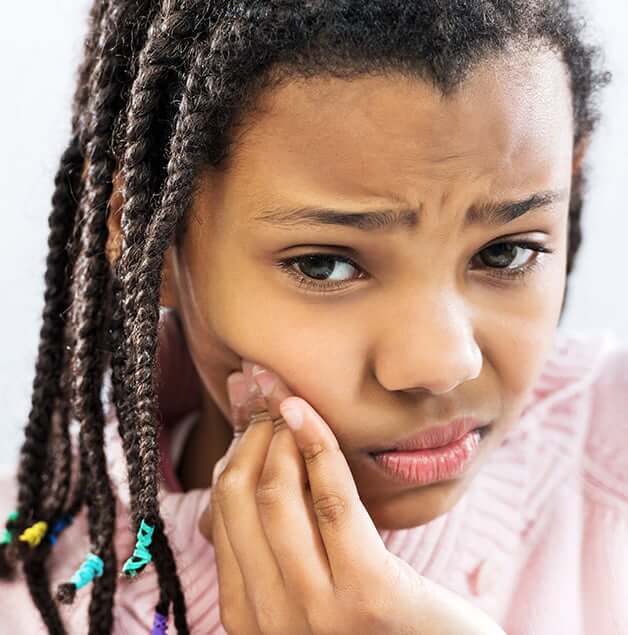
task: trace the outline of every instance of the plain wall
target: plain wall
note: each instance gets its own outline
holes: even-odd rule
[[[21,439],[21,429],[28,414],[41,314],[49,203],[56,166],[69,134],[70,106],[86,23],[88,3],[81,0],[57,0],[53,2],[25,3],[4,3],[0,24],[0,69],[2,97],[0,101],[0,199],[2,206],[2,246],[0,250],[0,351],[0,408],[4,441],[0,446],[0,463],[14,461]],[[578,257],[577,268],[570,278],[569,302],[563,324],[566,329],[613,329],[624,339],[628,339],[627,249],[628,225],[628,207],[624,188],[628,177],[628,6],[624,0],[596,0],[585,3],[593,34],[606,48],[606,66],[614,73],[614,83],[604,91],[602,106],[604,117],[590,151],[591,181],[583,223],[584,242]]]

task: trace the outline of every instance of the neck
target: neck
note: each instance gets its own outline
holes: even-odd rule
[[[204,489],[210,486],[212,474],[215,465],[226,452],[233,438],[233,429],[229,421],[225,419],[222,413],[216,406],[209,395],[204,390],[203,403],[199,419],[187,437],[177,472],[182,487],[185,492],[191,489]]]

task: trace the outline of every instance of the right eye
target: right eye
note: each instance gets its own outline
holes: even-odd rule
[[[356,263],[347,257],[337,254],[319,253],[290,257],[277,263],[280,269],[296,279],[298,286],[316,290],[323,293],[325,289],[337,289],[345,286],[351,279],[338,280],[337,276],[349,276],[351,268],[362,271]],[[335,280],[328,276],[335,276]]]

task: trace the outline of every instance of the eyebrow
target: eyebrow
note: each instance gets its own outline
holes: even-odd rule
[[[397,210],[387,209],[356,212],[312,206],[291,208],[268,208],[252,220],[258,222],[267,223],[279,227],[332,225],[357,229],[366,232],[403,229],[407,231],[414,229],[420,222],[422,207]],[[492,201],[472,205],[466,212],[464,227],[481,224],[494,226],[507,224],[531,211],[549,207],[567,197],[568,188],[562,190],[537,192],[522,200]]]

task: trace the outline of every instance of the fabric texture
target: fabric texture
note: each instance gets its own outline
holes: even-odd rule
[[[628,635],[628,345],[610,331],[568,332],[558,330],[552,348],[520,420],[502,444],[493,453],[454,508],[425,525],[404,530],[379,530],[388,550],[410,563],[418,572],[438,582],[487,612],[510,635]],[[161,507],[186,597],[192,634],[225,634],[219,615],[217,578],[213,547],[197,531],[197,521],[209,498],[209,490],[181,491],[174,472],[185,438],[195,421],[194,412],[173,428],[165,430],[161,439],[163,476]],[[114,611],[114,635],[131,635],[150,632],[158,594],[156,573],[151,565],[136,581],[118,581]],[[115,548],[121,564],[133,551],[134,537],[128,514],[129,497],[124,457],[111,410],[106,432],[109,469],[117,499]],[[21,577],[15,582],[0,582],[0,633],[46,633]],[[50,568],[52,584],[68,580],[89,549],[84,511],[61,535],[51,554]],[[87,633],[86,619],[90,587],[80,590],[73,605],[60,607],[69,633]],[[14,467],[0,477],[0,517],[4,519],[13,508],[15,497]],[[176,632],[170,616],[169,632]]]

